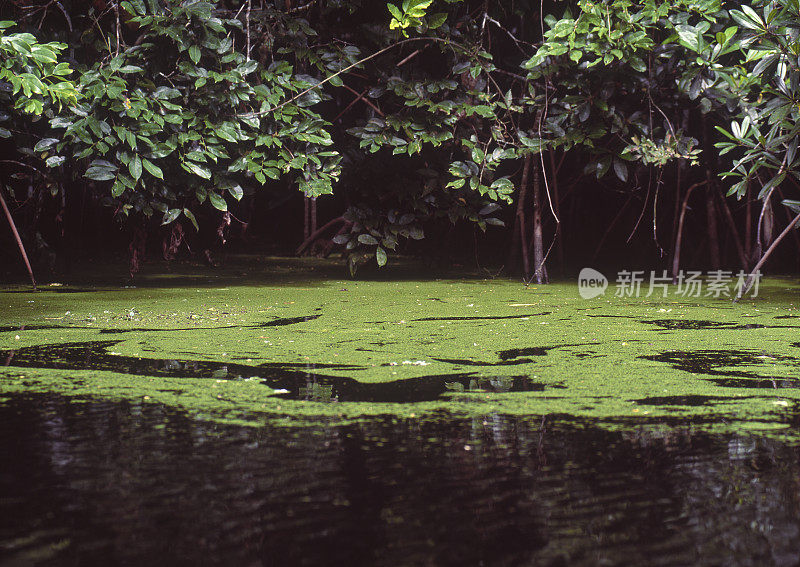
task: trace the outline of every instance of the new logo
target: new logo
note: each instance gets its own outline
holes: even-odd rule
[[[578,283],[579,293],[582,298],[587,299],[591,299],[603,294],[608,286],[608,280],[603,274],[596,270],[588,267],[582,269],[579,274]]]

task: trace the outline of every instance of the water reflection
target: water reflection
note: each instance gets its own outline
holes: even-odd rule
[[[641,320],[642,323],[654,325],[666,330],[703,330],[707,329],[726,330],[741,330],[771,328],[797,328],[797,325],[768,325],[756,323],[748,323],[744,324],[732,322],[726,322],[702,320],[670,319],[660,319],[656,320]],[[776,319],[781,317],[774,317]]]
[[[509,392],[542,391],[546,388],[565,388],[560,384],[547,384],[531,380],[527,375],[480,378],[467,373],[436,374],[377,383],[361,382],[353,378],[325,375],[319,370],[330,369],[352,372],[364,371],[367,367],[339,364],[303,363],[263,363],[256,366],[203,360],[182,360],[133,357],[110,353],[109,349],[122,341],[95,341],[93,342],[38,345],[0,352],[0,364],[17,367],[83,370],[97,370],[156,377],[164,377],[235,380],[257,380],[280,392],[281,397],[320,402],[345,401],[360,402],[409,403],[435,400],[452,389],[453,383],[461,386],[459,391],[472,390]]]
[[[656,355],[645,355],[638,357],[643,359],[668,363],[674,368],[695,374],[702,374],[718,377],[706,379],[720,386],[736,388],[770,388],[775,389],[800,387],[800,380],[790,377],[763,374],[750,370],[733,370],[739,366],[751,367],[755,366],[771,368],[774,363],[799,367],[798,358],[752,350],[708,350],[686,351],[670,350]]]
[[[71,564],[271,565],[797,565],[800,560],[800,469],[798,448],[767,439],[697,433],[686,427],[636,428],[614,433],[583,424],[490,416],[481,419],[373,420],[351,425],[301,428],[243,428],[205,423],[159,405],[122,403],[68,403],[59,397],[14,397],[0,406],[0,454],[11,457],[0,460],[0,556],[13,563]]]

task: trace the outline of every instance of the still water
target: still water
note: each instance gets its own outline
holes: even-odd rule
[[[154,403],[68,400],[55,394],[13,394],[0,407],[0,565],[234,565],[247,566],[330,565],[800,565],[800,447],[753,434],[701,432],[682,422],[602,428],[567,416],[517,417],[492,414],[477,418],[457,418],[444,413],[419,418],[371,417],[345,425],[319,424],[300,428],[236,426],[199,420],[182,411]]]
[[[583,300],[573,281],[540,288],[509,280],[479,279],[341,281],[259,261],[246,269],[253,281],[243,282],[241,275],[176,277],[152,274],[131,287],[76,287],[54,283],[37,293],[0,287],[0,567],[23,566],[446,566],[592,566],[601,565],[800,566],[800,281],[776,278],[762,283],[763,294],[752,300],[605,297]]]

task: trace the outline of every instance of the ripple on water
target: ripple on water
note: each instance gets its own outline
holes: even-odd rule
[[[797,448],[772,440],[700,433],[689,427],[632,428],[612,433],[583,423],[490,416],[480,419],[439,418],[432,420],[372,419],[349,425],[299,428],[245,427],[207,423],[157,404],[97,402],[75,404],[57,396],[12,396],[0,405],[0,454],[15,456],[0,465],[0,546],[7,562],[86,565],[426,565],[795,565],[798,558],[796,542],[800,532]]]

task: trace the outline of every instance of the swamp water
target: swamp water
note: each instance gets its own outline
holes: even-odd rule
[[[99,285],[50,286],[37,293],[7,287],[0,290],[0,566],[15,565],[787,565],[800,565],[800,285],[784,278],[762,282],[759,297],[734,305],[725,299],[615,298],[580,299],[575,284],[527,287],[511,280],[449,280],[349,281],[310,276],[306,263],[282,261],[248,277],[144,274],[133,289]]]

